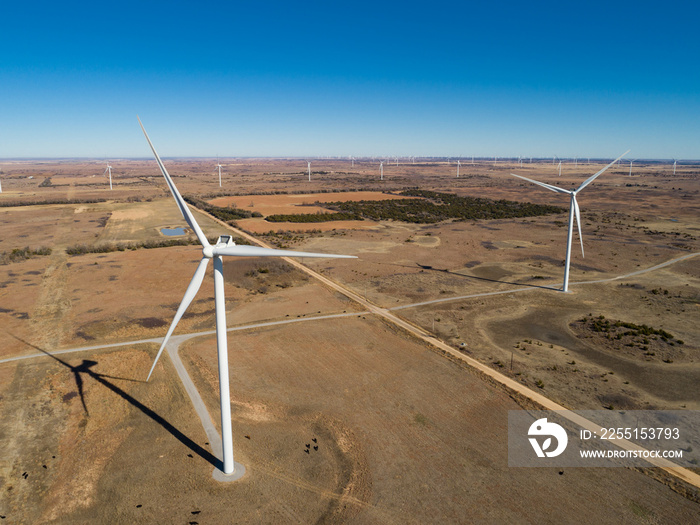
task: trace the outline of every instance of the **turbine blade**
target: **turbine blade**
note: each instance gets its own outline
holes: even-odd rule
[[[103,171],[103,175],[107,173],[109,168],[106,168],[104,172]]]
[[[546,188],[554,192],[569,194],[572,193],[568,190],[563,189],[556,186],[551,185],[537,181],[518,175],[511,173],[511,175],[522,179]]]
[[[166,169],[156,151],[138,116],[137,117],[138,121],[158,164],[161,171],[165,178],[169,188],[185,220],[195,233],[200,243],[205,247],[210,245],[206,237],[203,233],[190,211],[186,203],[180,194]]]
[[[581,247],[582,252],[582,256],[585,257],[582,238],[580,211],[575,195],[572,196],[572,197],[575,214],[575,218],[577,223],[579,236]]]
[[[583,182],[575,191],[575,194],[581,190],[592,182],[599,176],[628,153],[629,153],[630,149],[625,152],[616,159],[595,174]]]
[[[148,375],[147,380],[149,380],[160,357],[168,341],[179,321],[196,295],[202,283],[208,263],[210,259],[205,256],[200,262],[190,283],[185,293],[182,301],[179,307],[167,333],[163,341]]]
[[[213,251],[214,255],[221,255],[245,257],[295,257],[338,258],[358,258],[354,256],[317,253],[301,252],[266,248],[254,246],[242,245],[219,248],[214,247]]]

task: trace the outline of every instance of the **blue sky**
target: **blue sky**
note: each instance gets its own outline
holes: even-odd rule
[[[15,1],[1,8],[4,21],[0,39],[0,157],[148,157],[149,151],[135,119],[138,113],[162,156],[247,156],[398,155],[614,157],[631,147],[630,158],[700,158],[700,39],[697,35],[698,4],[693,2],[533,2],[341,2],[244,2],[123,1],[103,4],[67,1],[61,3],[38,1],[25,6]]]

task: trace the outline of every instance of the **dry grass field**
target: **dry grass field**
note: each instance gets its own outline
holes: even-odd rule
[[[697,489],[662,476],[625,469],[516,469],[507,467],[507,411],[530,407],[462,364],[449,359],[281,260],[239,259],[225,262],[228,327],[357,311],[357,316],[234,331],[229,336],[235,452],[248,471],[240,483],[220,484],[211,477],[214,461],[203,429],[167,356],[162,358],[150,383],[143,382],[158,345],[147,343],[0,363],[0,515],[4,523],[264,522],[269,523],[581,522],[691,523],[700,511]],[[603,175],[579,194],[586,258],[574,238],[570,294],[561,293],[567,214],[513,219],[450,221],[422,225],[391,221],[342,221],[323,223],[270,223],[261,218],[241,219],[236,226],[270,242],[296,249],[357,255],[359,260],[304,260],[309,267],[428,331],[468,355],[571,409],[700,409],[699,258],[690,258],[646,273],[634,273],[700,251],[700,167],[679,166],[675,179],[670,166],[635,164],[631,178],[624,164]],[[163,337],[202,254],[195,245],[68,255],[67,247],[163,241],[162,229],[185,225],[153,161],[112,160],[114,189],[110,192],[102,161],[0,161],[0,255],[25,248],[51,247],[51,253],[0,264],[0,360],[63,349]],[[511,172],[569,188],[601,168],[602,164],[566,166],[560,179],[553,164],[463,163],[458,180],[454,163],[385,164],[383,182],[379,180],[378,161],[313,160],[311,183],[302,159],[224,159],[224,184],[220,189],[213,161],[201,159],[164,160],[182,194],[259,213],[316,213],[318,202],[399,198],[385,193],[412,187],[461,195],[567,206],[567,199],[507,175]],[[180,353],[214,420],[219,419],[215,345],[212,335],[189,339]],[[673,335],[674,346],[658,340],[630,346],[592,331],[583,320],[600,318],[661,329]],[[175,333],[211,331],[214,326],[213,283],[210,274]],[[195,214],[206,235],[225,233],[227,228],[204,214]],[[313,437],[320,448],[304,452]]]

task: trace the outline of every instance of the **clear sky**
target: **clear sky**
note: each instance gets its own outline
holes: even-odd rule
[[[139,114],[161,156],[249,156],[394,155],[614,157],[631,147],[629,158],[700,159],[700,5],[696,2],[595,1],[581,2],[465,1],[237,2],[188,1],[50,2],[4,2],[0,35],[0,157],[148,157],[150,153],[135,118]]]

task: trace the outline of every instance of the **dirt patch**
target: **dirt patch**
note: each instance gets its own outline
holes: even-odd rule
[[[257,195],[234,197],[221,197],[212,199],[207,202],[216,206],[225,207],[233,205],[240,208],[244,208],[251,212],[257,211],[265,215],[306,213],[311,214],[319,211],[327,214],[328,210],[322,207],[312,206],[317,202],[339,202],[374,201],[410,198],[404,196],[380,192],[359,191],[355,192],[323,193],[275,195]]]

